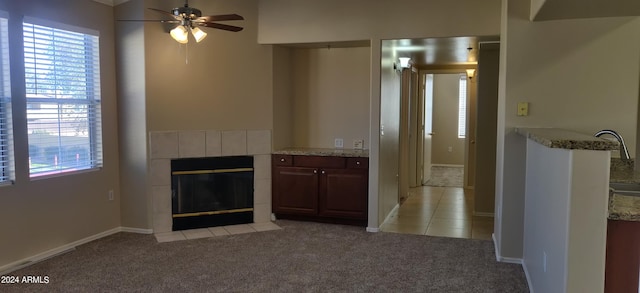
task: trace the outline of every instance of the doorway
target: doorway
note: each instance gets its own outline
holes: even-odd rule
[[[397,151],[398,165],[397,188],[399,205],[388,214],[385,223],[381,227],[382,231],[402,230],[409,233],[426,234],[432,225],[432,230],[437,230],[437,226],[447,226],[450,232],[457,231],[456,237],[471,238],[472,227],[482,226],[485,230],[492,231],[494,220],[490,217],[475,217],[475,202],[472,188],[476,185],[474,171],[481,167],[477,166],[475,149],[476,133],[474,124],[478,119],[476,112],[478,77],[473,70],[469,75],[465,69],[476,69],[480,43],[478,38],[445,38],[443,39],[405,40],[383,41],[383,59],[395,66],[395,61],[409,50],[413,50],[422,47],[423,52],[412,55],[414,71],[403,69],[397,84],[399,88],[398,108],[381,108],[382,129],[386,132],[391,124],[383,118],[393,118],[396,114],[399,128]],[[455,140],[463,144],[445,143],[445,147],[434,147],[438,142],[434,141],[441,131],[428,119],[429,113],[440,112],[428,97],[427,84],[435,82],[440,74],[457,75],[458,83],[462,75],[466,80],[467,97],[466,102],[464,137],[458,136],[459,124],[454,128]],[[463,166],[463,186],[468,188],[423,186],[432,177],[430,165],[434,164]],[[446,163],[438,160],[448,155],[453,155],[457,151],[463,154],[462,162]],[[383,74],[382,78],[383,90],[394,83],[392,79],[385,79]],[[445,155],[438,155],[437,161],[433,162],[434,156],[428,155],[436,152],[434,148],[444,151]],[[381,155],[393,149],[386,149],[381,143]],[[460,62],[437,62],[447,60],[447,56]],[[461,120],[459,113],[448,115]],[[459,111],[461,107],[458,100],[455,107]],[[490,233],[483,233],[484,238],[490,237]],[[439,51],[448,51],[448,54],[440,54]],[[495,64],[497,82],[497,58]],[[393,101],[384,96],[382,100]],[[436,218],[439,223],[431,222]],[[488,152],[495,152],[495,148]],[[415,100],[410,97],[414,94]]]
[[[469,112],[473,107],[470,102],[476,99],[470,95],[476,91],[470,90],[471,84],[465,71],[455,70],[445,71],[421,70],[422,91],[420,98],[424,107],[423,116],[418,118],[423,122],[424,130],[421,134],[423,150],[422,151],[424,174],[420,181],[421,185],[447,187],[464,187],[465,180],[465,166],[467,162],[465,155],[469,150],[467,146],[467,132],[473,132],[474,122],[467,119]]]

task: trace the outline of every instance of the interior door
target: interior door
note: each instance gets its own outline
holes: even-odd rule
[[[433,74],[424,74],[423,76],[424,88],[423,86],[424,104],[424,129],[423,152],[423,166],[424,174],[422,180],[422,184],[424,184],[430,179],[431,175],[431,149],[433,130],[432,124],[433,114]]]

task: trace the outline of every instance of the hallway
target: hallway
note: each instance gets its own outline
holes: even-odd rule
[[[396,210],[392,212],[388,219],[381,227],[381,231],[388,232],[434,236],[490,240],[493,232],[493,218],[473,216],[473,190],[468,190],[458,187],[439,187],[423,186],[411,189],[409,198]]]

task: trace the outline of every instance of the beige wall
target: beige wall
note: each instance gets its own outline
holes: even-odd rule
[[[499,0],[482,1],[467,0],[454,2],[443,0],[416,1],[412,0],[380,1],[356,0],[349,1],[333,0],[305,0],[294,1],[286,0],[260,1],[259,36],[258,43],[295,43],[337,41],[366,40],[372,38],[382,39],[440,37],[475,35],[497,35],[499,24]]]
[[[132,33],[129,46],[121,46],[119,53],[122,57],[123,74],[119,79],[119,85],[122,92],[121,103],[132,108],[122,110],[121,123],[127,127],[121,130],[124,165],[131,168],[122,172],[127,190],[122,207],[124,222],[136,228],[151,228],[151,192],[148,175],[147,139],[149,131],[180,130],[222,130],[273,129],[273,87],[272,46],[257,45],[257,1],[201,1],[191,1],[190,5],[199,9],[205,14],[237,13],[247,19],[233,23],[245,29],[236,33],[213,29],[205,29],[209,36],[199,44],[192,39],[188,45],[180,45],[169,36],[164,25],[157,23],[145,23],[143,32]],[[149,7],[167,7],[164,0],[146,0],[142,6],[139,1],[120,5],[135,5],[136,13],[116,7],[120,13],[144,14],[146,19],[158,19],[158,14],[144,8]],[[131,59],[135,65],[125,64],[126,58]]]
[[[458,131],[459,81],[459,74],[435,74],[433,85],[433,132],[431,160],[433,164],[464,165],[465,143],[465,138],[458,138]],[[447,151],[449,147],[453,148],[451,152]]]
[[[478,68],[474,82],[477,86],[477,117],[475,117],[477,124],[475,142],[476,152],[483,155],[476,157],[474,197],[474,213],[486,215],[494,213],[495,197],[496,143],[497,114],[499,65],[499,44],[480,44]]]
[[[258,42],[265,44],[286,44],[365,40],[371,41],[370,99],[370,133],[369,216],[369,227],[375,229],[397,202],[397,177],[398,141],[394,134],[394,123],[391,117],[396,117],[394,99],[386,100],[386,95],[381,93],[391,88],[391,74],[383,73],[391,68],[394,56],[387,56],[388,60],[380,57],[385,54],[382,48],[383,39],[418,38],[460,36],[469,36],[498,35],[500,24],[500,0],[482,1],[469,0],[453,2],[445,0],[434,0],[422,1],[404,0],[389,2],[374,2],[363,0],[349,1],[331,0],[321,1],[303,0],[299,1],[271,0],[259,2],[259,27]],[[385,136],[381,136],[383,123],[385,127]],[[389,83],[387,88],[383,83]]]
[[[197,45],[192,39],[188,46],[178,44],[163,30],[163,25],[152,23],[145,25],[146,91],[148,131],[173,130],[196,130],[209,129],[228,130],[251,129],[272,129],[273,120],[272,79],[272,47],[256,44],[258,11],[257,0],[235,1],[223,1],[193,0],[189,4],[203,11],[203,14],[218,14],[235,13],[243,16],[245,20],[232,23],[245,28],[237,33],[207,28],[208,37]],[[146,0],[145,7],[167,7],[166,0]],[[151,11],[145,11],[148,18],[157,18],[158,14]]]
[[[380,153],[379,162],[380,166],[379,171],[379,181],[376,185],[379,190],[380,197],[378,203],[378,211],[379,217],[376,221],[376,227],[383,222],[387,215],[398,203],[399,183],[398,179],[399,167],[400,123],[400,116],[401,76],[400,72],[394,69],[394,63],[397,58],[392,48],[391,42],[383,41],[381,49],[380,72],[381,91],[379,103],[381,109],[380,114],[380,126],[379,143]]]
[[[564,128],[590,134],[606,127],[617,130],[627,139],[629,148],[635,150],[638,95],[640,37],[629,37],[640,35],[640,18],[635,17],[605,18],[535,22],[528,21],[530,1],[522,0],[506,1],[501,38],[501,65],[499,99],[496,211],[496,235],[499,254],[504,257],[522,258],[523,200],[524,190],[522,157],[523,143],[511,132],[515,126],[554,127]],[[516,117],[516,106],[519,101],[530,102],[530,115],[526,117]]]
[[[357,47],[353,48],[333,48],[293,49],[292,59],[293,117],[293,147],[309,147],[334,148],[334,138],[343,138],[345,148],[353,148],[353,139],[363,139],[365,143],[365,149],[369,147],[369,94],[370,48],[366,47]]]
[[[10,65],[11,71],[16,179],[13,185],[0,187],[0,206],[2,241],[0,252],[0,268],[20,260],[120,226],[120,201],[118,173],[118,143],[115,82],[115,65],[113,11],[111,7],[91,1],[81,0],[32,0],[28,1],[0,1],[0,9],[9,13]],[[24,98],[24,79],[22,41],[22,16],[33,17],[99,31],[100,37],[100,46],[103,153],[104,167],[96,171],[31,181],[28,172],[28,148],[26,122],[26,104]],[[108,201],[107,195],[109,190],[115,190],[115,201]]]
[[[273,137],[273,149],[276,150],[288,147],[293,146],[293,109],[292,92],[293,88],[292,77],[292,58],[291,49],[283,46],[273,46]]]
[[[120,150],[121,214],[122,225],[128,227],[150,227],[150,216],[147,208],[150,204],[144,183],[147,175],[147,146],[145,86],[144,24],[137,22],[115,22],[117,42],[116,46],[117,57],[118,99],[118,114]],[[142,0],[133,0],[114,8],[114,13],[117,19],[144,19],[144,6]]]

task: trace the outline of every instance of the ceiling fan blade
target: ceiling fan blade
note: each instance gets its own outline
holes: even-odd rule
[[[161,13],[165,15],[167,15],[177,20],[181,20],[181,17],[174,15],[173,14],[163,10],[152,8],[147,8],[150,10]]]
[[[132,20],[125,19],[121,20],[116,20],[119,21],[136,22],[153,22],[170,23],[181,23],[181,21],[177,20]]]
[[[203,16],[196,19],[194,20],[197,21],[209,22],[212,21],[224,21],[239,20],[243,20],[245,19],[241,16],[236,14],[228,14],[224,15],[215,15]]]
[[[234,26],[222,24],[215,23],[209,22],[198,22],[197,24],[201,26],[203,26],[213,28],[230,31],[237,32],[243,30],[243,28],[241,27]]]

